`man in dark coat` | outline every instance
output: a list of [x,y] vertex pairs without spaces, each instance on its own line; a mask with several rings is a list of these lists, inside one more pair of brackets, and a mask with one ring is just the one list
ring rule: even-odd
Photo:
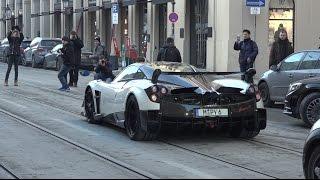
[[69,86],[77,87],[78,80],[79,74],[79,70],[81,63],[81,50],[84,46],[82,40],[80,39],[75,31],[72,31],[70,34],[70,38],[74,48],[74,62],[75,62],[72,68],[69,73],[70,77]]
[[279,34],[279,37],[276,42],[273,43],[270,53],[269,60],[269,67],[273,66],[277,66],[277,65],[291,54],[294,52],[292,45],[289,41],[287,36],[287,32],[285,30],[281,30]]
[[[243,30],[243,36],[244,40],[242,41],[240,41],[240,36],[238,36],[237,40],[234,45],[234,50],[239,51],[240,51],[239,56],[240,71],[243,73],[247,71],[248,69],[252,68],[258,54],[258,48],[257,43],[250,39],[251,32],[248,30]],[[244,78],[243,76],[242,79]]]
[[166,45],[162,48],[161,49],[157,57],[157,61],[177,62],[181,63],[182,61],[181,55],[178,49],[175,47],[174,40],[173,38],[167,38],[166,43]]
[[62,87],[58,90],[63,91],[70,91],[70,88],[67,82],[67,75],[70,71],[74,62],[74,49],[69,37],[65,36],[62,39],[63,47],[61,50],[61,57],[63,60],[63,64],[60,71],[58,75],[58,77],[62,85]]
[[111,82],[115,77],[113,74],[112,69],[110,64],[104,56],[101,56],[97,67],[95,69],[96,75],[95,73],[94,80],[99,80]]
[[21,32],[19,28],[20,27],[14,26],[10,32],[8,34],[7,38],[9,42],[9,51],[7,55],[8,57],[8,66],[6,74],[4,86],[8,86],[8,81],[11,70],[13,65],[14,65],[15,74],[14,85],[14,86],[18,86],[18,67],[19,61],[21,54],[20,50],[20,46],[24,38],[24,36]]

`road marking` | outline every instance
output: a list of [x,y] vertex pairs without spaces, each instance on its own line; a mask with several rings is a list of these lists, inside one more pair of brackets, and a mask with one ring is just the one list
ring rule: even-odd
[[13,105],[16,106],[17,106],[23,109],[27,109],[28,107],[22,105],[15,102],[10,101],[2,98],[1,100],[0,98],[0,100]]
[[172,166],[182,169],[187,172],[191,173],[201,178],[206,179],[221,179],[219,178],[214,176],[203,172],[193,168],[186,166],[182,164],[170,161],[164,161],[164,163],[165,163]]

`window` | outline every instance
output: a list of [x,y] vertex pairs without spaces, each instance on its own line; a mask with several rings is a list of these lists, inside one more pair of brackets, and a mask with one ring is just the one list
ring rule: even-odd
[[127,68],[118,75],[114,81],[116,82],[130,80],[135,79],[136,75],[136,72],[137,74],[139,68],[135,66],[130,66]]
[[305,53],[298,53],[296,54],[295,54],[291,56],[284,60],[284,61],[281,65],[281,69],[282,71],[286,71],[297,70],[298,66],[299,66],[300,62],[303,57]]
[[290,42],[292,42],[294,46],[294,13],[295,8],[294,1],[292,0],[270,0],[269,7],[269,46],[271,46],[279,36],[279,30],[282,29],[286,30],[288,34],[288,38]]
[[320,57],[320,52],[309,52],[305,57],[300,66],[300,70],[309,69],[315,69],[315,68],[317,65],[319,61]]

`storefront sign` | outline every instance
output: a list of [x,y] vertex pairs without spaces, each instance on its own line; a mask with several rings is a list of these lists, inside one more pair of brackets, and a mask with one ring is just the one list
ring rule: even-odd
[[265,7],[265,0],[246,0],[246,6],[253,7]]
[[178,21],[179,17],[177,13],[172,13],[169,15],[169,19],[171,23],[176,23]]
[[113,4],[112,7],[112,24],[116,25],[119,24],[119,5],[117,4]]
[[251,7],[250,10],[250,14],[253,15],[257,15],[261,14],[261,8],[259,7]]

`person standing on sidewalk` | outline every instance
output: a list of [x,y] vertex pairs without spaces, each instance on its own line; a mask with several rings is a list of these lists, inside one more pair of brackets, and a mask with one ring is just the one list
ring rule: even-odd
[[11,29],[13,30],[9,32],[7,38],[9,42],[9,46],[8,57],[8,66],[6,74],[4,86],[8,86],[8,81],[11,70],[13,65],[14,65],[15,74],[14,85],[14,86],[18,86],[18,67],[19,61],[21,54],[20,50],[20,46],[24,38],[23,32],[22,34],[18,26],[15,26]]
[[75,31],[72,31],[70,34],[70,39],[73,45],[74,49],[74,64],[72,68],[69,73],[70,77],[69,86],[73,87],[77,87],[78,80],[79,74],[79,70],[81,63],[81,50],[84,46],[82,40],[80,39]]
[[179,50],[176,47],[174,41],[174,39],[169,37],[166,41],[166,45],[162,48],[161,48],[159,53],[157,57],[157,61],[175,62],[177,62],[181,63],[182,61],[181,55]]
[[281,30],[279,33],[279,37],[276,42],[273,43],[270,53],[269,60],[269,67],[274,66],[276,66],[282,61],[294,52],[291,42],[289,42],[288,38],[287,33],[285,30]]
[[72,44],[70,41],[69,37],[65,36],[62,39],[63,47],[61,50],[61,57],[63,60],[63,64],[60,71],[58,75],[58,77],[62,85],[62,87],[58,90],[62,91],[66,91],[69,92],[70,90],[70,88],[67,82],[67,75],[70,71],[72,67],[72,64],[74,64],[74,49]]
[[[243,36],[244,40],[242,41],[240,41],[240,36],[238,36],[236,41],[234,45],[234,50],[239,51],[240,51],[239,56],[239,61],[240,69],[241,73],[245,73],[248,69],[252,68],[258,54],[258,47],[256,43],[250,38],[251,32],[248,30],[243,30]],[[244,80],[244,78],[246,77],[242,76],[242,80]]]
[[93,55],[90,55],[89,58],[95,59],[97,63],[96,65],[98,65],[99,61],[99,58],[102,56],[108,57],[105,54],[105,50],[101,43],[100,37],[95,37],[94,40],[95,49],[94,50]]

